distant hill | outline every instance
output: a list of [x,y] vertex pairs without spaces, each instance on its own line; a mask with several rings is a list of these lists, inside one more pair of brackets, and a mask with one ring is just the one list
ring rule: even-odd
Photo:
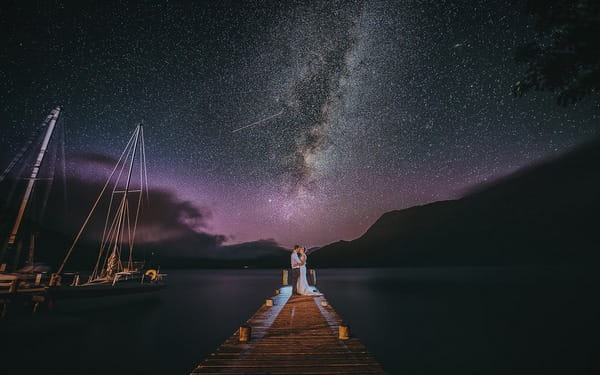
[[281,268],[289,264],[290,250],[280,247],[274,240],[260,240],[233,245],[229,245],[203,249],[199,247],[192,252],[188,251],[173,255],[171,250],[177,246],[182,246],[174,243],[162,243],[146,246],[146,248],[156,252],[156,255],[153,259],[153,263],[159,264],[165,268],[239,268],[243,267],[254,268]]
[[519,171],[485,186],[481,186],[461,199],[433,203],[385,213],[360,237],[352,241],[340,241],[323,247],[311,255],[311,264],[317,267],[431,265],[462,265],[545,264],[598,261],[600,257],[598,243],[600,204],[600,138],[553,160]]

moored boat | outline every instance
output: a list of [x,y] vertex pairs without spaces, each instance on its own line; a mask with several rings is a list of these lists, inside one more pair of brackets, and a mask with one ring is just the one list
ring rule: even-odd
[[[53,274],[47,291],[50,304],[53,308],[63,309],[67,306],[78,309],[94,308],[113,303],[130,302],[153,295],[166,285],[166,275],[154,269],[146,269],[144,262],[137,262],[133,260],[136,232],[143,204],[148,199],[143,128],[140,123],[136,128],[128,143],[108,178],[57,272]],[[105,224],[100,244],[96,263],[87,281],[81,283],[79,274],[71,275],[71,282],[63,283],[68,275],[63,272],[70,256],[77,246],[78,242],[104,196],[108,196],[108,209],[104,219]],[[138,178],[134,187],[133,181],[134,169]],[[126,253],[128,258],[122,258]]]

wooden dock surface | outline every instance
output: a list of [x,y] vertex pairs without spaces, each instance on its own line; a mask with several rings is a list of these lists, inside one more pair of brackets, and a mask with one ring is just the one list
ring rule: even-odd
[[239,342],[239,329],[194,370],[191,374],[385,374],[384,370],[358,339],[354,337],[344,340],[338,338],[338,328],[343,321],[330,305],[322,306],[321,302],[325,297],[291,296],[291,287],[281,287],[279,295],[272,297],[274,306],[263,305],[247,322],[251,329],[251,340],[247,342]]

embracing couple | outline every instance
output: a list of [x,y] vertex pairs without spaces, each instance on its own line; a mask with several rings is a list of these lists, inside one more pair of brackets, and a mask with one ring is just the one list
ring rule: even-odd
[[292,279],[292,294],[310,296],[318,296],[322,295],[313,288],[309,286],[306,273],[306,265],[307,257],[305,248],[298,245],[295,245],[291,255]]

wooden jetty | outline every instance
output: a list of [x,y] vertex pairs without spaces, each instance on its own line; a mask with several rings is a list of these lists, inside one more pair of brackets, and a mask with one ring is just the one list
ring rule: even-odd
[[[283,286],[276,291],[276,295],[267,299],[257,312],[193,371],[192,374],[386,374],[381,366],[358,339],[350,334],[348,326],[328,303],[324,296],[303,296],[291,295],[291,286],[287,286],[287,272],[284,271]],[[315,272],[311,270],[311,279],[315,280]]]

